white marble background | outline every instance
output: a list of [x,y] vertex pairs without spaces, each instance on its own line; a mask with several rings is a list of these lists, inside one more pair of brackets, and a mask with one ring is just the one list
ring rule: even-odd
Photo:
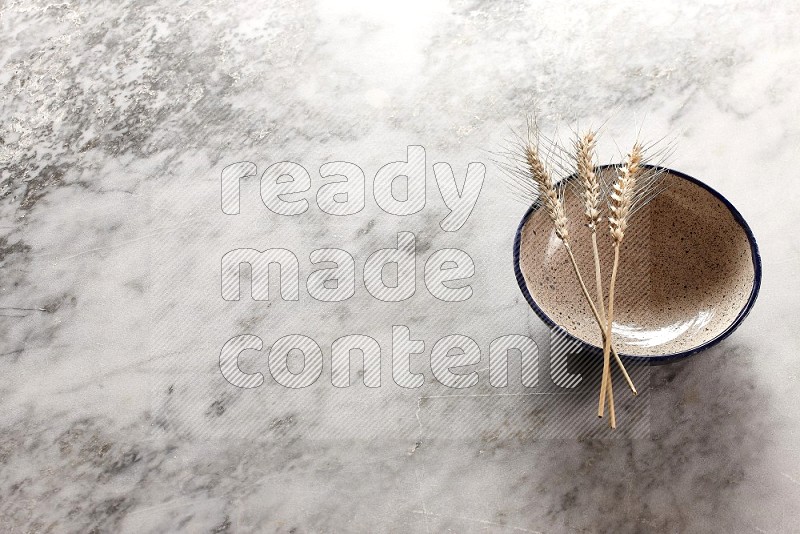
[[[800,106],[800,13],[795,2],[553,2],[423,1],[391,3],[334,0],[321,2],[2,2],[0,11],[0,531],[10,532],[800,532],[799,402],[798,265]],[[511,242],[524,206],[510,202],[485,151],[495,148],[535,105],[548,127],[609,119],[604,150],[608,160],[644,126],[644,136],[677,135],[678,149],[671,166],[702,179],[725,194],[749,221],[760,243],[765,268],[761,299],[733,337],[690,361],[636,372],[643,395],[636,406],[620,394],[620,432],[593,431],[594,385],[588,377],[573,395],[531,395],[512,384],[504,396],[488,386],[485,359],[479,367],[481,383],[466,392],[443,391],[419,360],[427,384],[411,391],[392,384],[388,361],[392,324],[405,324],[427,347],[450,332],[471,335],[485,352],[490,340],[507,333],[529,334],[547,346],[547,331],[522,300],[511,272]],[[326,245],[348,249],[360,270],[370,252],[391,245],[399,229],[415,232],[420,259],[445,246],[464,248],[475,260],[474,296],[464,304],[438,304],[423,290],[400,306],[377,302],[360,285],[353,300],[339,305],[314,303],[301,283],[300,302],[223,302],[219,295],[219,258],[234,247],[287,247],[299,256],[303,281],[310,270],[308,252]],[[241,215],[233,218],[219,211],[219,173],[225,164],[250,159],[262,170],[277,160],[297,161],[312,172],[312,193],[320,186],[319,165],[337,159],[358,163],[370,179],[384,163],[402,159],[410,143],[427,148],[428,206],[412,218],[387,217],[369,196],[363,214],[336,219],[312,206],[297,218],[276,218],[259,203],[257,179],[243,181]],[[308,334],[322,346],[327,361],[320,382],[300,392],[270,384],[245,392],[223,381],[217,362],[221,344],[240,332],[259,335],[267,346],[286,333]],[[330,386],[330,342],[350,332],[370,334],[382,344],[384,363],[382,388]],[[437,226],[446,213],[429,168],[436,161],[448,161],[460,177],[472,161],[487,162],[487,184],[468,223],[450,235]],[[265,357],[250,354],[241,365],[266,372]]]

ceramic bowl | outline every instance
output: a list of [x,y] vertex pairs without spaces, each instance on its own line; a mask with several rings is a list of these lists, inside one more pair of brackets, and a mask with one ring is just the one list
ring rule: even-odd
[[[696,353],[717,343],[729,335],[743,320],[756,300],[761,281],[761,263],[754,236],[739,212],[720,194],[698,180],[677,171],[664,169],[665,190],[632,217],[623,242],[616,290],[613,332],[618,353],[630,359],[659,363],[676,360]],[[521,220],[514,244],[514,263],[518,284],[528,303],[542,320],[572,337],[596,348],[602,346],[599,330],[589,307],[585,301],[563,245],[556,236],[546,212],[535,203]],[[564,201],[570,223],[571,244],[582,274],[594,299],[596,294],[590,233],[584,222],[583,209],[576,188],[564,187]],[[605,223],[598,234],[604,289],[607,295],[613,257],[613,246]],[[615,167],[603,166],[597,172],[612,173]]]

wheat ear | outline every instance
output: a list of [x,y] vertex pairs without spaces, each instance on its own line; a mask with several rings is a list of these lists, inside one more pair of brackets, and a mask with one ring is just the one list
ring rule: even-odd
[[[580,193],[584,207],[584,213],[591,237],[594,262],[595,280],[599,313],[602,323],[601,327],[603,344],[604,348],[607,337],[611,339],[611,333],[607,328],[599,255],[597,240],[597,227],[599,226],[601,213],[600,209],[601,191],[594,163],[594,154],[596,142],[595,132],[591,131],[579,136],[574,144],[576,167],[581,186]],[[610,414],[610,423],[612,428],[616,428],[616,421],[613,396],[613,389],[609,387],[606,390]],[[635,389],[629,380],[630,387],[635,393]],[[600,410],[597,416],[602,416],[604,411]],[[624,366],[620,367],[627,376],[624,370]]]
[[[598,248],[597,244],[596,231],[600,221],[600,187],[595,170],[593,159],[596,141],[594,132],[590,131],[579,137],[575,143],[576,155],[576,168],[582,186],[581,195],[584,205],[584,212],[591,235],[595,270],[595,283],[599,305],[599,312],[602,324],[601,328],[604,347],[610,336],[605,315],[605,309]],[[615,414],[612,388],[606,388],[609,406],[611,426],[615,428]],[[605,404],[604,396],[597,416],[602,416]],[[601,385],[605,374],[605,366],[601,378]]]
[[[607,329],[610,333],[613,322],[615,288],[619,262],[620,246],[624,238],[636,189],[636,181],[642,171],[642,164],[643,151],[641,143],[636,142],[628,155],[619,171],[608,200],[609,214],[609,228],[613,240],[614,256],[611,279],[609,289],[609,302],[607,318]],[[603,356],[604,360],[598,414],[602,415],[605,395],[610,382],[609,356],[611,345],[610,336],[605,339]]]

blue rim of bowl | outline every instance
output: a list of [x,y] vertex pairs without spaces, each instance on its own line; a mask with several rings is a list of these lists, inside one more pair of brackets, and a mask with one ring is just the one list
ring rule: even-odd
[[[744,231],[749,241],[754,269],[754,280],[750,295],[745,305],[736,317],[726,329],[714,338],[686,351],[670,354],[651,356],[641,356],[620,354],[620,357],[627,361],[653,364],[670,363],[696,354],[717,344],[732,334],[739,326],[750,312],[756,300],[760,290],[762,274],[762,267],[760,254],[753,232],[740,213],[726,198],[713,188],[693,177],[681,172],[664,167],[646,166],[647,167],[662,170],[699,186],[710,193],[724,204]],[[515,276],[520,289],[529,305],[540,319],[548,325],[569,339],[579,342],[583,345],[598,350],[599,348],[573,335],[553,321],[536,303],[529,291],[520,267],[520,251],[522,230],[530,217],[541,205],[538,201],[529,207],[522,219],[517,229],[514,241],[513,257]],[[597,169],[614,168],[618,165],[600,165]],[[577,177],[573,174],[565,179],[562,185]]]

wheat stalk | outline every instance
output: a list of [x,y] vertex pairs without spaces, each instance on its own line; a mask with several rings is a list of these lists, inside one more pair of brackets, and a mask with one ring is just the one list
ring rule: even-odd
[[[610,333],[612,329],[614,310],[614,295],[619,263],[620,246],[624,237],[637,193],[648,189],[651,184],[646,183],[644,187],[637,187],[637,181],[642,173],[643,148],[641,143],[636,142],[628,155],[619,171],[608,200],[610,214],[608,218],[610,232],[613,240],[614,256],[611,279],[609,289],[609,302],[606,326],[606,330]],[[606,390],[611,387],[610,378],[609,360],[611,344],[611,335],[605,337],[603,356],[603,373],[602,377],[598,413],[599,417],[603,415]]]
[[[600,329],[604,343],[607,337],[604,316],[599,311],[590,295],[579,268],[571,247],[567,225],[567,219],[562,198],[558,193],[551,175],[546,166],[539,150],[539,143],[532,142],[529,128],[529,138],[523,149],[529,178],[533,180],[539,193],[543,205],[554,226],[557,235],[563,243],[585,298],[591,309]],[[615,359],[635,396],[637,392],[623,364],[616,351],[612,348]],[[596,189],[597,200],[592,215],[596,210],[595,223],[599,222],[600,214],[599,209],[600,189],[598,183]],[[616,427],[615,416],[611,416],[612,427]],[[599,303],[603,306],[602,290],[600,292]]]
[[[601,187],[594,166],[596,139],[596,131],[590,131],[578,136],[574,143],[574,148],[577,174],[581,184],[580,195],[584,204],[584,213],[591,236],[595,273],[595,282],[599,307],[599,313],[602,325],[604,348],[607,338],[613,347],[613,340],[611,331],[607,326],[598,246],[597,241],[597,229],[600,223],[601,215]],[[612,388],[607,386],[606,391],[609,404],[610,418],[610,424],[612,428],[616,428],[616,421]],[[634,395],[638,392],[615,351],[614,355],[625,378]],[[597,415],[602,416],[604,411],[600,410]],[[605,374],[605,370],[601,378],[601,385]]]

